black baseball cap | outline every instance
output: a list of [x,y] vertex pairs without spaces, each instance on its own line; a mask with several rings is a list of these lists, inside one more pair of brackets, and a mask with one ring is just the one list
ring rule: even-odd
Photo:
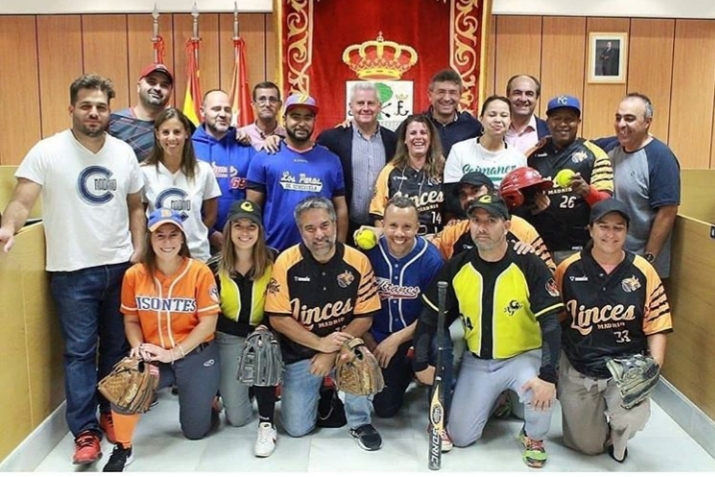
[[617,212],[626,220],[626,224],[630,225],[630,215],[627,208],[623,202],[613,198],[609,198],[598,202],[591,208],[589,224],[593,224],[601,219],[606,215],[613,212]]
[[469,185],[474,186],[479,188],[485,186],[490,190],[494,190],[494,183],[488,176],[481,172],[477,171],[466,173],[459,181],[454,188],[452,192],[454,196],[459,196],[460,190],[463,185]]
[[248,219],[260,226],[262,226],[262,212],[260,206],[253,202],[248,200],[240,200],[232,204],[229,210],[227,221],[229,222],[243,218]]
[[467,215],[471,215],[472,212],[478,208],[483,209],[492,216],[509,220],[510,216],[506,203],[498,193],[490,192],[470,202],[467,206]]

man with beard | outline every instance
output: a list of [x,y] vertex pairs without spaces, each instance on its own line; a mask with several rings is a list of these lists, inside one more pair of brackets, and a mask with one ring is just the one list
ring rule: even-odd
[[[280,91],[277,85],[271,82],[261,82],[254,86],[252,95],[254,111],[256,119],[254,123],[249,125],[244,125],[237,130],[236,139],[243,143],[249,143],[257,150],[262,150],[267,138],[271,138],[276,144],[280,139],[285,137],[286,133],[284,127],[280,126],[277,119],[282,104]],[[272,147],[271,150],[276,149]]]
[[284,118],[287,137],[277,153],[272,154],[262,151],[256,154],[249,167],[247,179],[247,199],[264,207],[264,223],[268,245],[280,251],[300,242],[300,233],[294,221],[286,211],[294,210],[298,203],[309,196],[318,195],[333,201],[337,217],[337,236],[339,241],[345,242],[347,231],[348,217],[342,168],[339,158],[322,146],[315,144],[311,139],[315,125],[315,117],[318,112],[316,101],[311,96],[295,94],[286,99]]
[[374,195],[376,181],[381,170],[395,155],[397,137],[393,131],[381,126],[378,121],[378,115],[382,107],[375,84],[366,81],[357,83],[353,86],[350,96],[350,109],[353,119],[348,127],[336,127],[322,132],[315,141],[340,157],[345,177],[346,196],[349,212],[348,238],[351,239],[353,232],[361,226],[373,224],[369,212],[370,201]]
[[587,229],[591,207],[601,200],[611,197],[613,189],[613,173],[610,160],[604,151],[587,140],[577,137],[581,114],[581,105],[576,97],[561,95],[551,99],[548,103],[546,114],[551,136],[543,139],[527,155],[528,166],[538,171],[542,177],[554,179],[559,172],[566,170],[573,173],[567,181],[559,186],[555,181],[552,188],[546,191],[545,199],[514,210],[516,214],[520,215],[534,226],[541,236],[557,264],[576,250],[582,249],[590,238]]
[[232,109],[228,94],[221,90],[211,90],[204,95],[201,110],[201,114],[204,121],[197,129],[192,136],[192,141],[197,159],[210,163],[221,190],[221,195],[218,199],[218,209],[217,218],[209,237],[211,245],[216,249],[220,250],[224,241],[223,230],[230,207],[234,202],[245,199],[246,179],[249,165],[255,153],[254,149],[250,146],[239,143],[235,138],[237,130],[230,126],[232,117]]
[[506,144],[515,148],[524,154],[537,144],[540,139],[549,135],[549,129],[545,121],[534,114],[541,92],[540,82],[534,77],[529,75],[516,75],[509,79],[506,88],[506,94],[511,103],[511,123],[505,137]]
[[[301,242],[285,250],[275,262],[270,283],[267,288],[265,311],[270,318],[271,327],[281,334],[281,347],[285,368],[281,408],[282,424],[287,433],[294,437],[304,436],[315,429],[318,411],[319,390],[326,376],[333,375],[337,354],[345,342],[364,335],[373,323],[372,315],[381,308],[373,271],[369,261],[362,253],[337,241],[337,216],[332,202],[324,197],[310,196],[297,204],[294,210],[294,219],[300,232]],[[371,406],[369,397],[345,393],[345,411],[351,435],[356,438],[360,447],[369,451],[379,450],[382,445],[381,436],[371,423]]]
[[[39,142],[29,152],[16,172],[17,183],[12,200],[3,214],[0,229],[0,245],[6,254],[13,247],[13,235],[22,227],[38,197],[42,194],[47,257],[46,268],[51,275],[51,287],[65,343],[64,357],[65,389],[67,401],[66,419],[75,440],[74,464],[83,465],[96,462],[102,455],[100,443],[103,431],[109,442],[116,441],[109,402],[96,392],[97,384],[128,351],[122,315],[119,311],[121,286],[124,274],[130,264],[138,261],[142,253],[146,218],[141,198],[143,179],[134,153],[128,145],[106,133],[110,112],[110,101],[115,94],[110,80],[94,75],[83,75],[73,82],[70,88],[71,128]],[[100,411],[99,422],[96,415],[98,403]]]
[[173,76],[167,67],[162,64],[150,64],[143,69],[137,84],[138,102],[135,106],[111,113],[109,127],[109,133],[126,142],[131,146],[140,162],[148,157],[154,147],[154,121],[162,111],[166,108],[173,89]]

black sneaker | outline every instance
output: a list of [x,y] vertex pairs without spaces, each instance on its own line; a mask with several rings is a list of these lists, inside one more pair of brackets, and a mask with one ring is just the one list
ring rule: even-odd
[[120,444],[116,444],[110,457],[107,463],[103,468],[103,472],[121,472],[133,461],[132,447],[125,448]]
[[382,447],[382,440],[380,435],[376,429],[370,424],[365,424],[355,429],[351,429],[350,433],[353,437],[357,438],[359,446],[365,450],[370,451],[376,451]]
[[615,456],[614,451],[614,447],[613,445],[609,445],[608,449],[608,453],[611,458],[615,461],[619,463],[624,463],[626,459],[628,456],[628,451],[626,448],[624,452],[623,458],[619,460]]

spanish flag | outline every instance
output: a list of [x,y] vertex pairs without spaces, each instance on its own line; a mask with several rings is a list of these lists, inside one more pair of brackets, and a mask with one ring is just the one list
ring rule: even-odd
[[249,87],[245,59],[245,41],[239,37],[234,39],[235,63],[230,94],[230,99],[232,107],[232,125],[238,127],[244,126],[253,123],[254,119],[253,112],[251,105],[251,92]]
[[200,88],[198,59],[197,61],[200,39],[196,38],[188,38],[186,48],[187,56],[187,69],[188,75],[186,92],[182,109],[184,114],[197,126],[201,123],[200,107],[202,99]]

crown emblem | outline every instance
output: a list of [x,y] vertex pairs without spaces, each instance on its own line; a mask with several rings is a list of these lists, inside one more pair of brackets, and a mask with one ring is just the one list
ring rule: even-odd
[[385,41],[380,31],[376,39],[348,46],[343,53],[343,62],[356,73],[359,79],[384,80],[399,80],[404,73],[417,63],[418,57],[417,52],[411,47],[407,45],[401,45],[393,41]]

